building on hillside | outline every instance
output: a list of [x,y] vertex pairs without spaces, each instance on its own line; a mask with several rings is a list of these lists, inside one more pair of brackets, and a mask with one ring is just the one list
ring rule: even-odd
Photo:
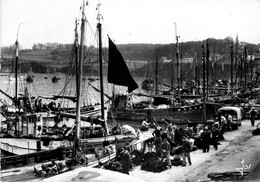
[[32,49],[35,50],[53,50],[57,48],[65,48],[65,45],[61,45],[55,42],[56,43],[44,43],[46,44],[38,43],[33,45]]
[[[184,57],[186,58],[181,59],[183,60],[179,59],[180,63],[182,62],[183,63],[193,63],[194,58],[190,57]],[[168,63],[172,62],[172,59],[167,59],[167,57],[160,57],[162,58],[158,61],[164,63]]]
[[162,56],[159,61],[159,62],[166,63],[172,62],[172,59],[167,59],[167,57]]
[[252,57],[254,58],[252,58],[253,60],[253,66],[252,64],[253,68],[255,68],[257,72],[260,72],[260,53],[254,53]]
[[253,57],[254,55],[254,60],[255,60],[259,61],[260,59],[260,53],[254,53]]
[[193,63],[194,58],[190,57],[186,57],[181,60],[183,64],[184,63]]

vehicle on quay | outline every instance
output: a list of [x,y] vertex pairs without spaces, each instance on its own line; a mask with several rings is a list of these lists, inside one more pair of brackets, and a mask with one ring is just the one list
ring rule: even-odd
[[241,126],[241,124],[243,117],[243,109],[241,107],[233,106],[226,106],[219,108],[217,112],[218,119],[222,114],[223,116],[228,115],[230,114],[232,117],[232,121],[231,123],[232,129],[238,129],[239,126]]

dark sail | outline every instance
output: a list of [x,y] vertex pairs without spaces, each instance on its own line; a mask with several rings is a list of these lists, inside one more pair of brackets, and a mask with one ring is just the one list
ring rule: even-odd
[[108,71],[108,82],[114,84],[128,87],[128,91],[129,93],[138,88],[138,86],[134,79],[132,77],[124,60],[124,59],[121,54],[117,49],[116,45],[112,42],[110,38],[109,39],[109,52]]

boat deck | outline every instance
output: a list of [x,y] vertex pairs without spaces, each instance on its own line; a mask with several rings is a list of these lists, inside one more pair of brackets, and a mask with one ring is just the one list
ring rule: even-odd
[[[35,181],[39,181],[39,179],[43,179],[44,178],[40,178],[34,175],[34,166],[36,169],[39,168],[42,164],[47,163],[45,162],[47,161],[35,164],[29,164],[25,166],[19,167],[15,167],[8,169],[1,170],[1,181],[9,182],[13,181],[17,181],[21,182],[30,181],[34,182]],[[94,156],[92,155],[93,156],[88,155],[88,160],[89,158],[88,165],[86,166],[92,167],[97,166],[99,162],[103,163],[115,157],[115,153],[110,154],[102,158],[101,156],[99,160],[96,160]],[[130,144],[138,146],[139,145],[147,139],[151,137],[152,137],[152,133],[154,130],[155,129],[151,129],[143,133],[139,140],[135,140]],[[116,137],[120,139],[122,139],[125,137],[129,137],[126,135],[117,135],[115,136],[110,136],[107,138],[108,140],[113,138]]]

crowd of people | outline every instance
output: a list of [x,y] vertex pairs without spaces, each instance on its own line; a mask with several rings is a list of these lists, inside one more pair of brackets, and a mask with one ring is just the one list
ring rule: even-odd
[[[156,156],[166,165],[166,169],[170,169],[174,164],[173,160],[177,158],[180,160],[180,166],[192,165],[192,157],[191,152],[195,150],[200,150],[204,153],[210,152],[210,145],[213,145],[214,149],[218,151],[219,140],[224,140],[223,133],[228,131],[227,126],[228,126],[227,121],[230,117],[228,116],[221,116],[221,119],[213,124],[205,126],[197,124],[194,124],[190,122],[184,126],[178,126],[167,120],[163,120],[166,124],[165,128],[163,128],[158,125],[157,124],[152,133],[153,137],[148,139],[144,141],[143,145],[144,153],[148,147],[148,152],[155,152]],[[131,167],[131,161],[132,157],[131,153],[132,151],[130,144],[125,147],[121,148],[116,147],[118,161],[121,163],[121,172],[128,174]],[[146,131],[150,129],[154,123],[149,123],[145,118],[141,127],[136,129],[136,133],[139,138],[143,131]],[[122,128],[120,124],[116,124],[113,128],[111,132],[114,134],[122,134]],[[53,165],[55,170],[57,168]],[[146,127],[144,130],[144,126]]]
[[[190,152],[194,150],[201,149],[203,153],[209,152],[211,144],[215,148],[213,149],[218,150],[219,140],[224,140],[223,134],[228,131],[233,131],[228,129],[227,129],[229,125],[227,121],[231,119],[227,114],[227,119],[218,121],[211,125],[203,126],[204,125],[194,124],[190,123],[184,126],[178,126],[168,121],[168,122],[164,120],[167,124],[164,129],[158,125],[154,130],[152,134],[153,136],[152,140],[148,139],[149,142],[145,142],[145,147],[152,148],[148,151],[154,151],[160,157],[162,161],[167,161],[167,168],[172,168],[172,156],[176,157],[176,155],[180,157],[182,162],[181,166],[186,166],[187,164],[192,165],[192,162]],[[146,118],[142,123],[149,127],[149,123]],[[143,129],[144,125],[141,126],[142,131],[147,131]],[[152,141],[152,145],[148,143]]]
[[[219,114],[215,122],[211,124],[207,123],[206,125],[199,124],[195,124],[189,121],[186,125],[176,125],[169,120],[165,118],[161,123],[166,123],[165,129],[161,127],[156,123],[151,123],[145,118],[143,119],[141,127],[137,129],[138,133],[145,132],[153,128],[152,136],[154,136],[143,141],[143,152],[145,153],[149,152],[150,153],[154,152],[159,159],[167,165],[167,169],[171,169],[174,164],[175,166],[174,159],[179,158],[181,163],[180,164],[181,166],[192,165],[192,157],[191,152],[197,150],[201,150],[202,153],[208,153],[211,149],[218,150],[219,142],[225,140],[224,134],[228,132],[232,132],[234,128],[235,119],[238,119],[229,112],[219,113]],[[256,117],[258,116],[258,113],[253,107],[249,112],[252,126],[254,126]],[[129,175],[129,170],[126,166],[130,165],[125,165],[125,169]],[[124,148],[124,152],[125,150],[132,151]],[[131,152],[130,153],[130,159],[131,157]]]

